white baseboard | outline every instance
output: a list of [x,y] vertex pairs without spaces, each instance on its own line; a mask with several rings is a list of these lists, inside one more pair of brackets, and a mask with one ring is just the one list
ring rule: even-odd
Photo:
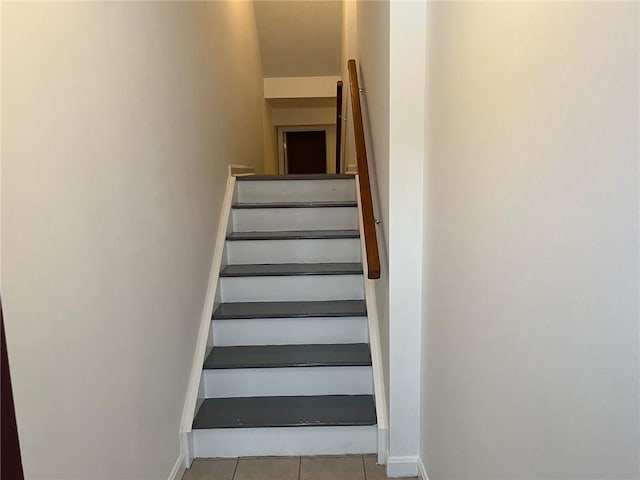
[[201,314],[199,332],[197,337],[189,380],[183,408],[178,438],[181,450],[181,454],[185,463],[189,464],[193,458],[188,435],[192,429],[192,424],[197,408],[202,369],[208,342],[212,315],[216,298],[220,269],[224,252],[226,238],[228,231],[229,219],[235,191],[235,177],[230,174],[227,181],[223,203],[213,251],[212,261],[205,300]]
[[387,476],[392,478],[405,477],[414,477],[418,475],[418,463],[419,457],[415,456],[396,456],[396,457],[387,457]]
[[[383,464],[385,459],[388,455],[387,451],[388,441],[388,428],[384,373],[382,363],[382,353],[378,318],[376,294],[374,280],[368,279],[368,271],[365,238],[362,234],[360,238],[361,246],[361,255],[363,268],[369,337],[369,342],[371,355],[377,423],[379,431],[378,438],[378,463]],[[357,175],[355,181],[356,185],[359,227],[361,232],[365,231],[362,208],[362,200],[359,195],[360,189],[360,179]]]
[[378,425],[378,449],[377,453],[378,457],[377,463],[380,465],[385,465],[387,460],[388,454],[388,430],[385,428],[381,428]]
[[377,426],[345,426],[246,428],[198,429],[193,431],[194,456],[198,458],[250,456],[281,456],[367,454],[375,453],[377,444]]
[[422,457],[418,457],[418,470],[419,478],[422,480],[429,480],[429,479],[425,466],[423,462]]
[[168,480],[180,480],[184,474],[186,470],[183,454],[181,453],[175,463],[168,477]]

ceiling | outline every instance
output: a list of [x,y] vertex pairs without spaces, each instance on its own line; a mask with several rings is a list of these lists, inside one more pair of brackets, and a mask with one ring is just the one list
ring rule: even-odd
[[255,11],[263,68],[264,77],[295,77],[340,75],[340,66],[342,21],[342,0],[329,1],[325,0],[254,0]]

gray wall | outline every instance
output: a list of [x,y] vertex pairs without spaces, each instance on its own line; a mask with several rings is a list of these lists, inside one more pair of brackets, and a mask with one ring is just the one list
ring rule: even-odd
[[639,4],[635,2],[530,2],[435,2],[428,5],[428,96],[427,159],[425,177],[425,312],[423,320],[421,455],[431,479],[560,478],[639,478],[638,268],[639,264]]
[[201,316],[229,162],[262,166],[262,117],[263,85],[252,4],[247,2],[103,2],[13,3],[2,5],[2,292],[18,426],[27,479],[167,479],[179,455],[178,430]]

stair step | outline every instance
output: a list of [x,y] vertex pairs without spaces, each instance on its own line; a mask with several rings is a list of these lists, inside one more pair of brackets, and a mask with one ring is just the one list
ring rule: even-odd
[[214,347],[204,363],[204,369],[268,368],[291,367],[350,366],[371,366],[371,360],[369,346],[365,343],[357,344],[327,344],[242,346]]
[[284,263],[282,264],[252,264],[228,265],[220,273],[220,277],[241,277],[264,276],[294,276],[317,275],[338,275],[363,274],[363,269],[361,263]]
[[294,367],[264,368],[228,368],[204,369],[201,379],[201,383],[203,398],[219,398],[269,396],[355,395],[374,394],[372,370],[370,366],[296,366]]
[[287,302],[237,302],[220,304],[212,316],[213,320],[259,318],[292,318],[321,317],[353,317],[366,315],[366,305],[364,300],[336,300],[331,301]]
[[279,276],[267,277],[261,276],[239,277],[221,277],[219,288],[220,294],[219,301],[223,303],[250,302],[328,301],[364,299],[364,285],[362,273],[352,275],[316,275],[294,276]]
[[260,203],[337,202],[341,201],[350,202],[356,201],[355,181],[353,176],[334,175],[298,175],[292,176],[288,175],[276,176],[237,177],[237,197],[234,203]]
[[327,207],[307,208],[277,208],[262,207],[258,209],[233,209],[232,214],[232,228],[233,232],[281,231],[297,231],[358,230],[358,209],[352,205],[342,208]]
[[293,344],[356,343],[369,342],[367,317],[315,317],[311,319],[302,320],[298,318],[262,318],[240,319],[221,321],[213,321],[210,330],[209,345],[220,346]]
[[336,208],[343,207],[357,207],[357,201],[316,201],[314,202],[275,202],[253,203],[239,203],[232,205],[232,208],[237,209],[256,209],[279,208],[313,208],[336,207]]
[[246,240],[287,240],[310,239],[332,239],[355,238],[359,238],[359,232],[356,230],[297,230],[293,231],[266,231],[244,232],[235,232],[231,233],[227,236],[227,240],[231,241]]
[[193,429],[244,428],[326,426],[340,426],[373,425],[377,423],[373,395],[329,395],[325,396],[259,397],[211,398],[204,400],[193,422]]
[[258,175],[242,176],[236,177],[236,181],[240,181],[244,182],[247,181],[292,180],[325,180],[348,179],[354,179],[356,175],[350,174],[285,174],[281,175]]
[[267,277],[261,276],[239,277],[220,277],[220,294],[219,301],[223,303],[250,302],[328,301],[364,299],[364,285],[362,273],[352,275],[316,275],[294,276],[279,276]]
[[193,430],[193,450],[195,458],[224,457],[305,456],[359,454],[371,454],[377,451],[378,431],[376,425],[355,426],[326,426],[251,428],[197,429]]
[[353,263],[360,263],[362,258],[360,239],[356,238],[292,239],[274,241],[270,239],[255,239],[232,241],[226,242],[227,264],[271,264],[294,263],[334,263],[338,262]]

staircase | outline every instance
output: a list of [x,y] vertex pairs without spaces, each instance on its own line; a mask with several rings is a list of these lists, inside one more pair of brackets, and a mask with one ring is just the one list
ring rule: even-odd
[[194,457],[373,453],[377,451],[377,427],[364,286],[355,180],[352,175],[290,175],[286,176],[246,176],[237,178],[209,339],[209,345],[202,371],[197,412],[193,421],[192,444]]

